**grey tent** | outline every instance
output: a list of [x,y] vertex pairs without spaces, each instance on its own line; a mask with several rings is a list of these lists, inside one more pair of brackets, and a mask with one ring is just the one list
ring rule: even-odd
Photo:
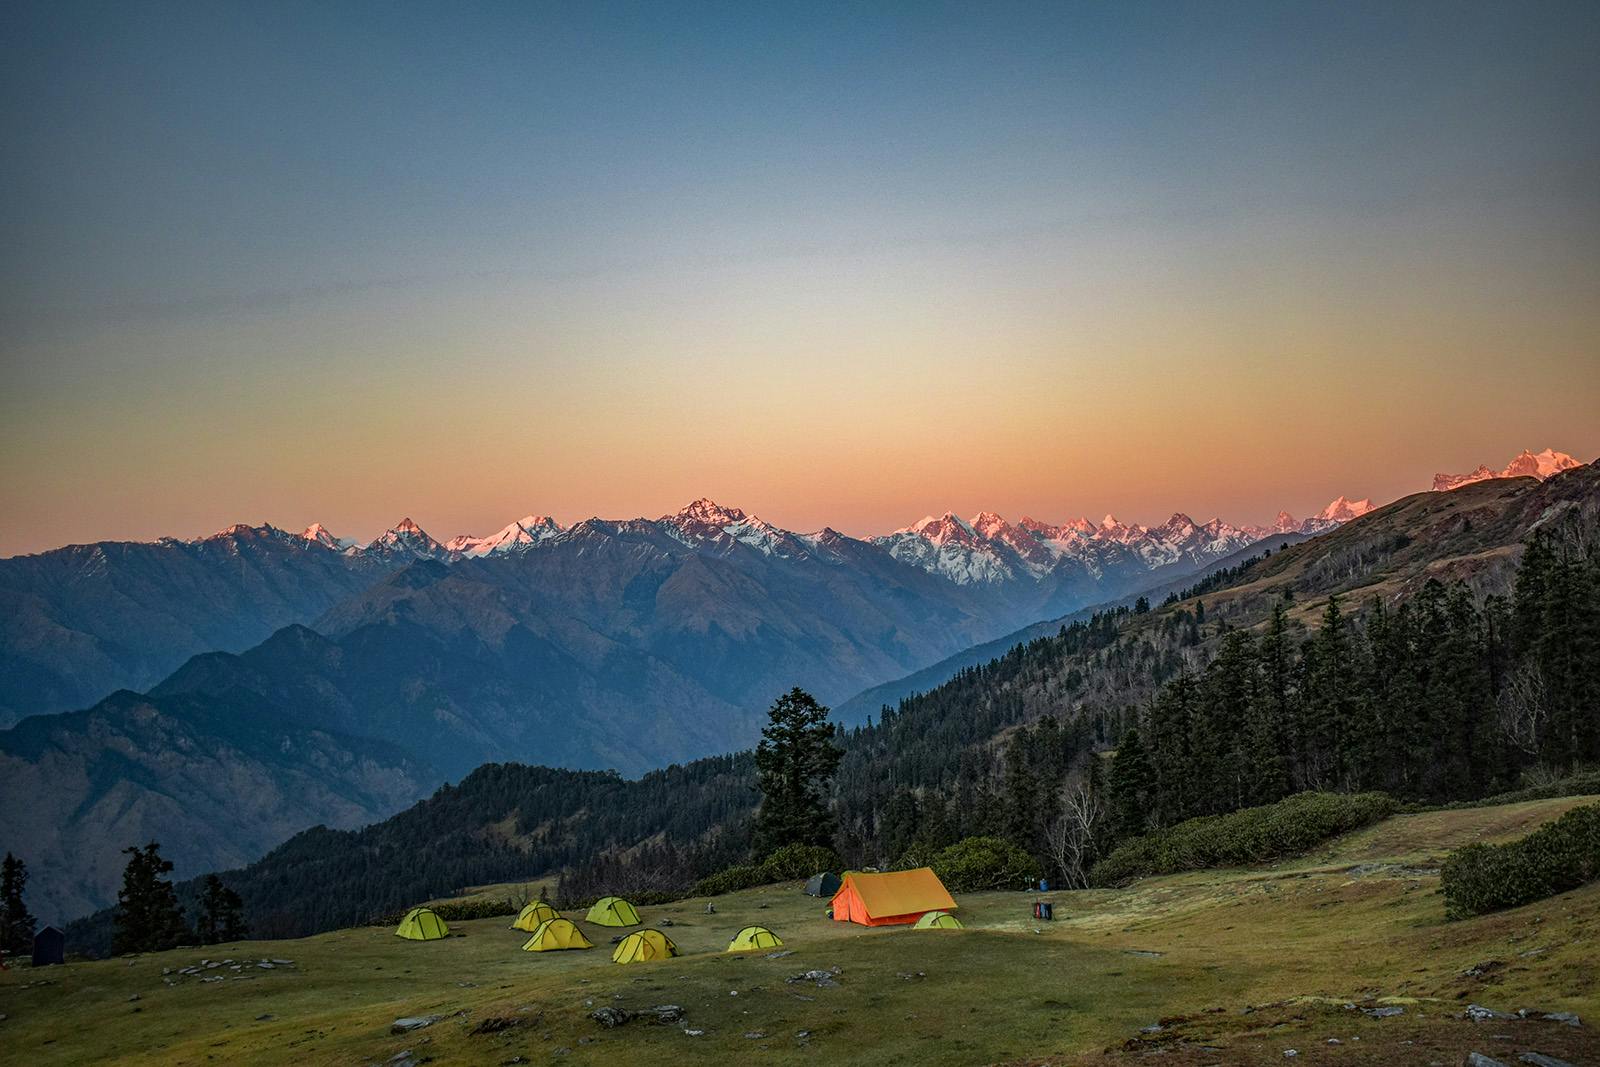
[[838,875],[828,872],[824,872],[815,875],[806,883],[804,891],[807,895],[815,897],[831,897],[837,893],[841,886],[841,881]]
[[36,967],[47,965],[64,963],[64,932],[53,926],[47,926],[34,936],[32,951],[32,965]]

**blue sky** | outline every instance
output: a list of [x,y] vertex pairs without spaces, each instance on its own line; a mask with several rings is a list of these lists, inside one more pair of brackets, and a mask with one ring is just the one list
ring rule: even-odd
[[[648,512],[657,502],[717,490],[774,517],[864,528],[966,502],[1047,512],[1230,509],[1244,519],[1339,491],[1397,493],[1433,466],[1501,462],[1521,446],[1600,450],[1594,427],[1600,204],[1600,11],[1593,4],[709,5],[9,3],[0,15],[0,106],[9,148],[0,158],[0,352],[6,368],[0,553],[116,532],[82,498],[119,500],[128,537],[258,517],[366,526],[434,505],[440,525],[463,527],[535,510]],[[1188,396],[1223,424],[1207,464],[1105,472],[1103,441],[1146,420],[1164,448]],[[1264,462],[1276,442],[1336,434],[1358,404],[1366,448],[1327,448],[1295,465]],[[954,421],[980,436],[957,457],[905,449],[905,436]],[[319,481],[315,436],[368,476]],[[492,450],[500,470],[464,478],[450,458]],[[1397,450],[1419,466],[1350,484]],[[854,458],[878,455],[884,478],[864,485]],[[1586,382],[1555,396],[1536,384],[1555,374]],[[1042,437],[1053,445],[1020,470],[1014,456]],[[807,457],[806,427],[822,427],[830,445]],[[1232,463],[1244,489],[1201,474]]]

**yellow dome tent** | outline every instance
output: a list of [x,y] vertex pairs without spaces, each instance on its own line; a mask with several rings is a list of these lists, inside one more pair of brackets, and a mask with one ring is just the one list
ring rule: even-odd
[[590,908],[586,916],[588,922],[598,925],[616,927],[623,927],[641,924],[636,908],[621,897],[608,896],[600,899]]
[[635,963],[668,958],[678,955],[677,946],[665,935],[658,930],[648,929],[630,934],[619,943],[613,954],[613,961],[620,964]]
[[573,949],[588,949],[594,946],[570,920],[558,917],[541,923],[522,947],[526,951],[549,951]]
[[540,901],[526,905],[510,928],[532,932],[536,930],[540,924],[548,920],[558,918],[558,913],[547,903]]
[[932,911],[923,915],[915,925],[914,929],[962,929],[963,925],[956,917],[944,911]]
[[449,936],[449,930],[446,924],[428,907],[418,907],[410,910],[403,919],[395,931],[396,936],[411,940],[430,940],[441,939]]
[[783,941],[767,928],[759,926],[749,926],[740,930],[728,947],[727,952],[774,948],[782,946]]

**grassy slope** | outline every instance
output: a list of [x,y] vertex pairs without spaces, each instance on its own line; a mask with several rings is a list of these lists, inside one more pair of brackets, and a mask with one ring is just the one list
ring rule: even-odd
[[[644,911],[647,924],[670,918],[684,959],[624,968],[609,963],[609,930],[589,929],[597,951],[530,955],[503,919],[460,923],[446,942],[409,943],[377,929],[346,930],[298,941],[243,944],[0,974],[0,1041],[33,1064],[262,1062],[307,1064],[379,1062],[405,1048],[443,1063],[610,1063],[646,1049],[696,1062],[933,1064],[1116,1061],[1165,1043],[1164,1063],[1283,1062],[1283,1048],[1298,1047],[1301,1062],[1457,1062],[1466,1046],[1504,1055],[1535,1049],[1580,1063],[1600,1060],[1600,885],[1496,916],[1446,925],[1432,869],[1450,846],[1518,836],[1586,799],[1566,798],[1499,807],[1401,816],[1339,840],[1317,854],[1269,868],[1195,873],[1148,880],[1128,889],[1053,894],[1060,922],[1035,924],[1023,894],[971,894],[959,898],[966,932],[867,931],[824,920],[821,904],[784,885],[719,897],[711,917],[700,900]],[[164,985],[161,972],[202,958],[292,958],[297,966],[213,984]],[[607,1032],[586,1018],[593,1006],[642,1006],[680,1004],[703,1037],[639,1023]],[[1582,1030],[1541,1021],[1474,1025],[1453,1017],[1468,1000],[1497,1007],[1576,1011],[1587,1018]],[[747,922],[770,925],[795,953],[785,959],[720,954],[729,937]],[[1409,1005],[1405,1016],[1375,1021],[1338,1005],[1388,997]],[[424,1031],[390,1037],[388,1025],[400,1015],[461,1012]],[[798,970],[841,967],[838,988],[785,984]],[[522,1022],[494,1035],[471,1035],[471,1026],[496,1015]],[[1460,972],[1489,959],[1503,964],[1481,979]],[[1140,1037],[1141,1026],[1182,1015],[1160,1034]]]

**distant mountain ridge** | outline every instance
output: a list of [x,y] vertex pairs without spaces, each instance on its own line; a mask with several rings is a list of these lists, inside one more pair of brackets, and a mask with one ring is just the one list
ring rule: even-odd
[[1164,569],[1197,568],[1275,531],[1325,529],[1335,521],[1324,516],[1297,523],[1284,515],[1274,528],[1195,523],[1180,514],[1159,528],[1076,522],[1057,527],[1027,519],[1014,526],[988,512],[967,520],[927,521],[920,528],[864,541],[827,529],[805,534],[781,529],[743,511],[702,499],[660,519],[586,520],[565,528],[550,517],[530,514],[485,537],[462,535],[440,542],[409,517],[365,545],[338,536],[318,522],[297,534],[271,526],[239,524],[199,539],[96,543],[0,560],[0,728],[28,715],[81,708],[117,689],[144,690],[201,652],[245,650],[286,624],[312,624],[320,615],[399,569],[423,559],[449,563],[577,550],[597,536],[665,537],[696,551],[727,553],[737,544],[779,561],[815,560],[881,570],[881,561],[865,562],[874,553],[967,589],[943,592],[978,624],[961,632],[978,640],[1133,589]]

